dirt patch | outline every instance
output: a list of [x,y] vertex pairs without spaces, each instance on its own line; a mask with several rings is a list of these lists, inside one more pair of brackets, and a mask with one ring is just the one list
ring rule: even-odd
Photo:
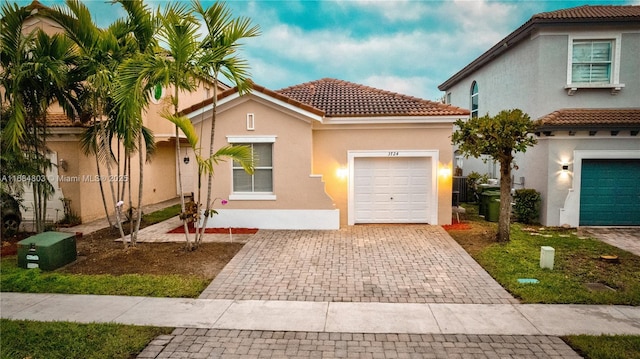
[[[184,275],[195,275],[212,280],[244,245],[239,243],[204,243],[197,249],[192,251],[186,250],[184,243],[140,243],[134,248],[124,249],[122,242],[116,242],[119,236],[116,230],[104,229],[88,235],[84,235],[76,240],[78,255],[77,261],[57,270],[61,272],[79,274],[110,274],[114,275],[131,274],[144,274],[165,275],[169,274]],[[13,249],[18,241],[27,237],[18,236],[8,241]],[[3,238],[3,249],[10,246]]]

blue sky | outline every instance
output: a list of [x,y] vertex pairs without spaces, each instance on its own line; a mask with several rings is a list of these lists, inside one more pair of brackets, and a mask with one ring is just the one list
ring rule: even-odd
[[[590,4],[640,5],[640,0],[594,1],[524,1],[520,0],[502,1],[467,0],[457,1],[359,0],[323,1],[295,0],[237,0],[227,2],[235,16],[246,16],[261,27],[262,36],[244,41],[243,56],[249,60],[253,81],[273,90],[326,77],[336,78],[431,100],[439,99],[442,95],[437,86],[537,13]],[[98,25],[105,26],[123,13],[117,6],[101,1],[86,1]],[[61,1],[39,0],[48,7]],[[164,1],[149,1],[154,7]],[[201,0],[204,5],[212,1]],[[31,1],[19,1],[21,5]]]

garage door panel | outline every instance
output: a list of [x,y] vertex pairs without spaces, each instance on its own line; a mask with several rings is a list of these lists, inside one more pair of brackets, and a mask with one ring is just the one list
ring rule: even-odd
[[580,225],[589,226],[640,225],[640,167],[640,160],[636,159],[585,159],[582,163],[580,198]]
[[382,157],[380,158],[355,158],[354,163],[354,211],[356,223],[426,223],[430,213],[429,202],[431,198],[431,158],[409,157],[405,158],[399,157],[390,158]]

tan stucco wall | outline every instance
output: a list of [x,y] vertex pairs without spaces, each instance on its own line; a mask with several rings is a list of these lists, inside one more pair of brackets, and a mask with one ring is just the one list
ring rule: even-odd
[[[150,102],[149,107],[144,116],[144,125],[150,128],[154,133],[158,139],[171,137],[175,135],[175,126],[170,122],[160,116],[165,109],[172,113],[173,111],[173,106],[171,103],[171,97],[174,96],[174,87],[170,86],[163,89],[163,97],[157,102]],[[196,89],[192,92],[180,91],[178,96],[180,109],[184,109],[197,103],[199,103],[213,96],[213,86],[210,84],[199,83]],[[223,91],[220,88],[218,92]]]
[[[276,200],[233,200],[224,208],[231,209],[333,209],[333,200],[325,193],[324,184],[320,178],[312,177],[312,128],[308,118],[297,117],[294,113],[264,103],[250,94],[229,105],[219,106],[216,123],[214,144],[216,149],[229,144],[226,136],[276,136],[273,146],[273,183]],[[215,167],[214,198],[228,198],[232,191],[232,163],[223,162]],[[203,133],[201,140],[204,155],[208,153],[211,118],[210,113],[204,122],[196,122],[197,133]],[[253,113],[255,120],[255,130],[246,130],[246,113]],[[205,184],[202,191],[203,199],[206,194]],[[215,206],[219,208],[218,201]]]
[[[451,168],[452,158],[452,151],[450,141],[452,130],[452,125],[405,124],[396,125],[335,125],[331,126],[315,125],[313,134],[314,150],[314,173],[323,175],[328,194],[335,200],[336,208],[340,209],[340,220],[342,225],[347,224],[348,208],[348,179],[338,177],[337,172],[338,168],[346,168],[348,164],[348,150],[383,150],[387,151],[410,150],[437,150],[439,158],[438,169],[445,167]],[[438,205],[438,224],[451,224],[451,200],[452,182],[451,175],[445,176],[437,175]]]
[[[68,164],[66,172],[58,167],[58,182],[65,198],[71,199],[71,209],[82,218],[83,223],[105,217],[104,210],[95,161],[95,157],[84,155],[78,141],[78,137],[74,135],[64,135],[62,136],[53,136],[48,142],[48,147],[58,155],[58,162],[64,159]],[[156,154],[150,163],[145,163],[143,173],[144,182],[143,191],[143,205],[157,203],[176,197],[174,150],[173,142],[163,142],[158,144]],[[118,172],[116,168],[112,167],[112,177],[108,179],[108,173],[105,165],[101,165],[101,174],[110,213],[113,213],[114,206],[111,194],[110,182],[113,181],[115,190],[117,182]],[[132,174],[126,178],[126,182],[131,181],[134,206],[137,206],[138,182],[139,176],[138,172],[139,164],[136,154],[131,162]],[[128,185],[124,189],[128,192]]]

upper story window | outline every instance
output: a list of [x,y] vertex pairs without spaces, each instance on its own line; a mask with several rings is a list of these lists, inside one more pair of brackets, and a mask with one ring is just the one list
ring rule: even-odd
[[471,105],[471,117],[473,118],[477,118],[478,116],[478,85],[476,81],[475,80],[472,84],[470,93]]
[[158,83],[152,88],[151,93],[151,101],[156,104],[160,103],[165,94],[164,88],[163,88],[162,84]]
[[612,94],[618,93],[625,85],[619,83],[620,59],[620,34],[595,34],[588,36],[569,36],[569,47],[567,83],[568,94],[573,95],[579,88],[604,88],[611,89]]
[[598,40],[592,41],[586,40],[576,40],[573,42],[572,61],[571,68],[572,74],[571,83],[611,83],[611,79],[613,40]]

